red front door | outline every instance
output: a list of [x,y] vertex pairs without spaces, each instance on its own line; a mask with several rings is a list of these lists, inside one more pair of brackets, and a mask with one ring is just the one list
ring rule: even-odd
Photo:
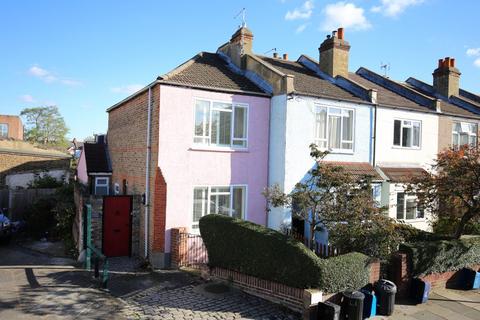
[[130,214],[131,212],[131,197],[127,196],[108,196],[104,198],[103,227],[103,252],[107,257],[122,256],[126,256],[130,255],[130,246],[131,224]]

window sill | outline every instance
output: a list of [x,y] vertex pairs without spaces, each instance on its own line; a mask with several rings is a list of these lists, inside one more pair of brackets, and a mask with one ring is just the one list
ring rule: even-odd
[[188,150],[191,151],[206,151],[215,152],[234,153],[247,153],[249,152],[248,148],[241,148],[221,147],[217,147],[203,146],[195,145],[190,147]]
[[392,146],[392,149],[396,149],[409,150],[421,150],[421,147],[406,147],[396,146]]
[[424,218],[416,218],[414,219],[397,219],[395,220],[403,222],[406,223],[417,223],[424,222],[427,220]]

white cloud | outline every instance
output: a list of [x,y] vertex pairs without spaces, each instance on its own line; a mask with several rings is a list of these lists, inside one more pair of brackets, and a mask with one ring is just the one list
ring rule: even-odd
[[308,24],[303,24],[297,27],[295,32],[298,34],[303,32],[306,28]]
[[323,11],[325,19],[320,28],[324,31],[330,31],[335,30],[339,27],[349,28],[355,30],[365,30],[370,28],[371,26],[370,22],[367,19],[364,14],[364,9],[360,7],[356,7],[355,4],[341,1],[336,3],[327,5]]
[[413,6],[418,5],[424,2],[424,0],[381,0],[381,4],[379,6],[375,6],[371,8],[371,12],[381,13],[386,16],[395,17],[402,13],[409,7]]
[[467,56],[471,57],[480,56],[480,48],[469,48],[466,52]]
[[296,8],[292,11],[288,11],[285,16],[285,20],[309,19],[311,16],[313,12],[314,4],[313,6],[313,1],[309,0],[306,0],[301,7],[297,8]]
[[144,85],[138,84],[131,84],[123,86],[110,88],[113,93],[132,94],[140,90],[144,87]]
[[66,78],[60,77],[56,75],[50,71],[43,68],[37,65],[33,65],[35,66],[30,67],[28,71],[29,74],[47,83],[49,83],[58,82],[67,86],[78,86],[82,84],[82,82],[70,78]]
[[474,64],[475,66],[480,68],[480,58],[476,58],[478,59],[475,59]]
[[21,101],[28,103],[32,103],[36,102],[36,98],[35,100],[31,95],[27,94],[20,96]]

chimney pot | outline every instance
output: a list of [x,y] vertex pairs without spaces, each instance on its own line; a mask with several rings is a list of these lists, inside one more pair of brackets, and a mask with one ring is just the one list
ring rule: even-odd
[[278,58],[278,53],[276,52],[273,53],[273,58]]
[[341,40],[343,40],[344,36],[344,29],[342,28],[338,28],[337,32],[338,34],[338,38]]
[[288,60],[288,53],[284,53],[283,55],[283,59],[286,60]]
[[455,60],[456,59],[452,58],[450,60],[450,67],[455,67]]
[[443,65],[443,59],[439,59],[438,62],[438,68],[441,68]]

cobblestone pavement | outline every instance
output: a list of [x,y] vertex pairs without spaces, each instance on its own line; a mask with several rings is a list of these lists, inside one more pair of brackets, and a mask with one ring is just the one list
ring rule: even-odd
[[176,288],[171,288],[163,286],[158,286],[124,298],[128,305],[124,309],[126,319],[178,319],[180,320],[187,319],[195,320],[206,319],[300,319],[300,316],[281,309],[276,305],[263,300],[243,293],[239,291],[233,290],[225,294],[210,294],[205,292],[201,289],[201,285],[193,284],[188,285]]

